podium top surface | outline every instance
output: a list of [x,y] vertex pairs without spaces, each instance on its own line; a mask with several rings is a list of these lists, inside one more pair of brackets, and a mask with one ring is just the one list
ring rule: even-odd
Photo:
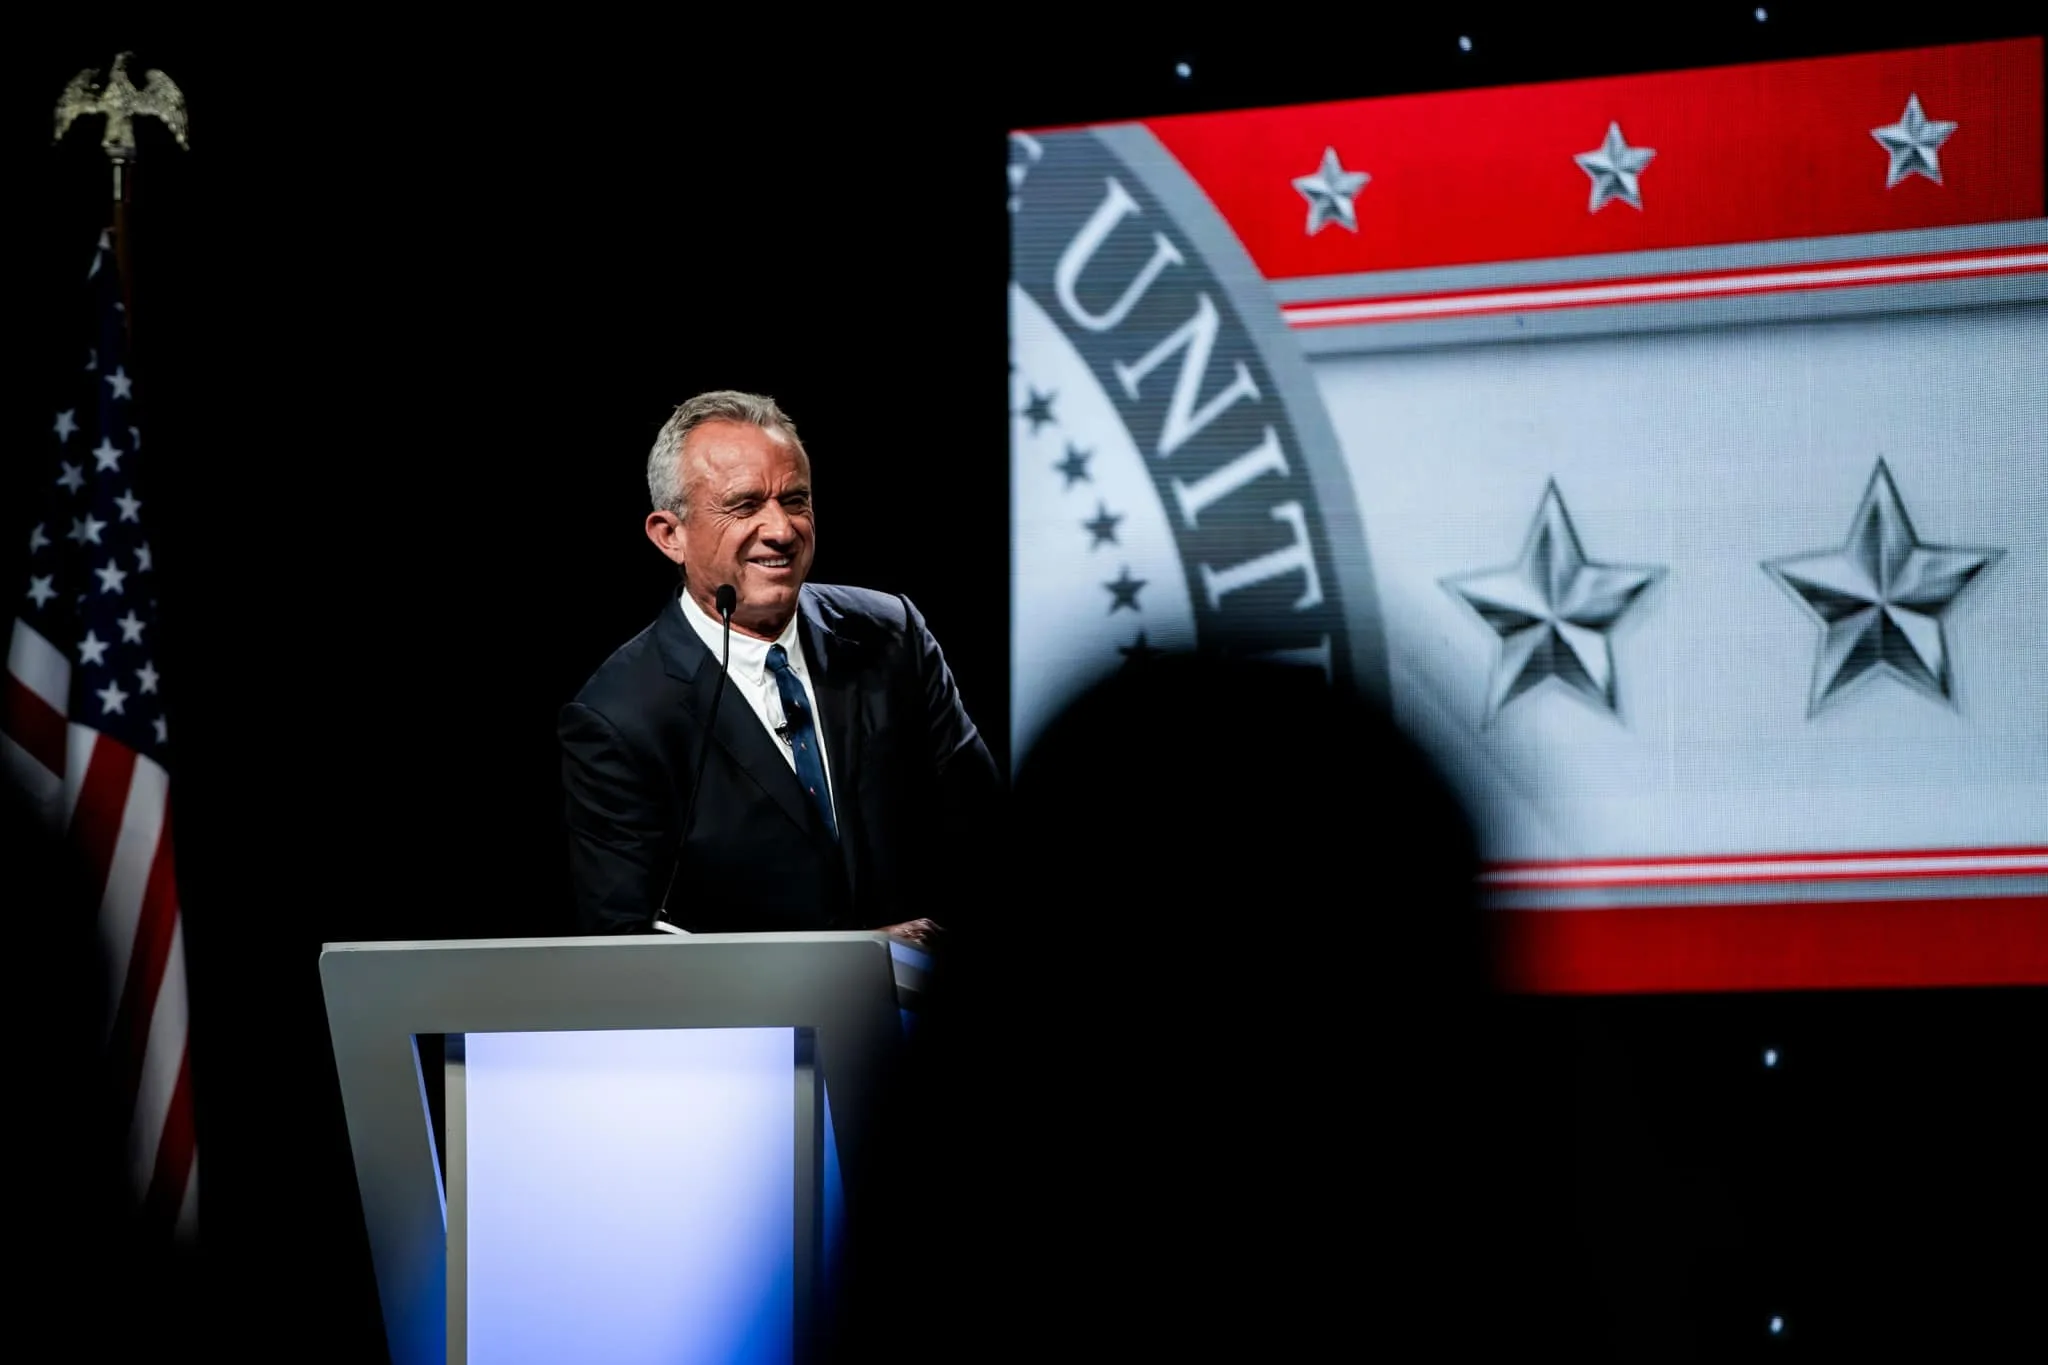
[[318,964],[332,1029],[356,1017],[379,1025],[403,1017],[415,1032],[574,1027],[698,1026],[714,1017],[795,1023],[832,1008],[863,980],[915,994],[923,991],[932,960],[927,952],[875,930],[348,942],[323,944]]
[[893,951],[921,958],[929,956],[921,950],[874,930],[848,931],[793,931],[695,934],[591,935],[549,937],[367,941],[326,943],[321,946],[321,954],[352,952],[441,951],[455,950],[476,951],[539,949],[599,950],[653,944],[687,946],[718,944],[811,944],[874,940],[887,942]]

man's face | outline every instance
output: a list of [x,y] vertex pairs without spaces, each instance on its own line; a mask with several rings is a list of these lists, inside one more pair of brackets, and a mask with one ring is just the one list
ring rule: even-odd
[[676,535],[689,593],[714,616],[716,588],[725,583],[735,588],[738,602],[732,617],[733,628],[764,638],[775,638],[796,608],[798,590],[807,577],[814,555],[814,531],[807,461],[787,436],[744,423],[712,420],[692,430],[680,452],[689,501]]

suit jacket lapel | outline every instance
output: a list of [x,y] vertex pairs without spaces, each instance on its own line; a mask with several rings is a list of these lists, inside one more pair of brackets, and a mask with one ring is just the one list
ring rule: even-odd
[[839,843],[850,884],[856,876],[855,848],[859,845],[863,822],[855,781],[864,738],[858,726],[860,709],[857,703],[861,653],[855,643],[833,632],[822,614],[816,596],[802,591],[799,601],[799,640],[805,651],[822,726],[824,744],[834,796],[834,815],[839,831]]
[[[718,704],[711,737],[732,759],[801,829],[815,833],[817,820],[789,763],[775,750],[775,744],[744,697],[733,696],[730,682]],[[682,614],[679,604],[672,603],[657,620],[656,633],[667,672],[683,684],[682,703],[700,730],[711,709],[722,670],[718,661]]]

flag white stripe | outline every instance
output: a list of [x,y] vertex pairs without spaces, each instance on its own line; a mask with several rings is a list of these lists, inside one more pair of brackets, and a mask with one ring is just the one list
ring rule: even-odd
[[1873,857],[1869,858],[1654,864],[1578,864],[1567,867],[1494,870],[1483,877],[1488,884],[1567,886],[1597,881],[1622,879],[1647,883],[1711,881],[1741,879],[1799,880],[1821,877],[1863,878],[1906,875],[2048,872],[2048,852],[1920,857]]
[[158,993],[140,1073],[129,1148],[134,1187],[138,1194],[149,1189],[160,1142],[186,1048],[188,1019],[182,925],[181,919],[175,924],[161,988]]
[[61,715],[67,714],[71,665],[69,658],[22,619],[17,618],[13,624],[8,657],[8,670],[31,691]]
[[195,1147],[187,1173],[184,1191],[176,1222],[175,1235],[178,1240],[188,1242],[196,1238],[197,1227],[198,1175],[198,1155]]
[[63,829],[69,831],[93,753],[99,738],[98,731],[75,722],[68,725],[66,767],[61,812]]
[[62,777],[48,769],[33,755],[7,735],[0,733],[0,766],[15,783],[28,794],[42,818],[53,823],[58,812],[63,809],[64,785]]
[[164,826],[168,776],[161,766],[145,755],[137,755],[100,906],[100,918],[109,982],[109,1027],[117,1009],[133,953],[144,896]]

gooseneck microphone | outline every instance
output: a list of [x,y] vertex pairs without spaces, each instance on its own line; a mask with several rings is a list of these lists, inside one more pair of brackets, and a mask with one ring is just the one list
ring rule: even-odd
[[727,679],[730,653],[731,618],[736,606],[736,590],[730,583],[718,586],[715,595],[715,604],[723,625],[720,670],[704,722],[702,742],[690,791],[690,798],[676,845],[676,855],[662,899],[655,914],[653,927],[656,931],[677,934],[688,933],[668,921],[667,908],[697,810],[699,792],[709,754],[714,746],[713,727]]

